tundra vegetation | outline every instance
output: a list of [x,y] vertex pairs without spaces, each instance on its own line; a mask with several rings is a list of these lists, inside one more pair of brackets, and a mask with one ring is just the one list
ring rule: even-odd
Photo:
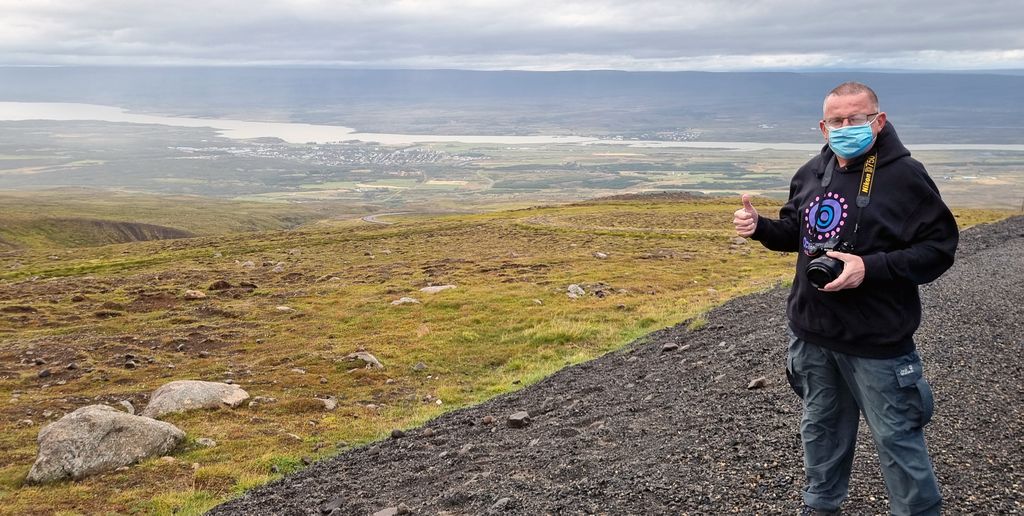
[[[622,196],[584,202],[469,214],[380,216],[381,225],[361,221],[357,212],[327,218],[322,206],[221,201],[187,197],[65,193],[66,204],[44,195],[6,194],[4,207],[15,207],[19,217],[4,220],[0,233],[7,249],[0,253],[0,400],[0,498],[7,513],[199,513],[250,488],[303,467],[312,460],[385,437],[445,412],[535,383],[560,368],[599,356],[659,328],[683,322],[699,327],[702,312],[732,297],[789,280],[793,258],[736,238],[729,224],[737,199],[678,194]],[[163,416],[188,434],[185,442],[166,459],[157,458],[79,481],[34,486],[24,481],[36,454],[36,437],[42,427],[81,406],[129,401],[141,412],[150,393],[168,382],[183,379],[230,381],[246,389],[255,404]],[[54,218],[142,222],[189,233],[189,238],[151,240],[165,235],[143,231],[127,238],[118,226],[98,225],[88,238],[50,229]],[[961,226],[1000,219],[1009,212],[984,209],[957,209]],[[382,369],[349,356],[363,350],[383,364]],[[779,201],[761,197],[756,202],[766,214],[778,208]],[[455,285],[427,293],[422,287]],[[405,296],[419,302],[392,304]]]

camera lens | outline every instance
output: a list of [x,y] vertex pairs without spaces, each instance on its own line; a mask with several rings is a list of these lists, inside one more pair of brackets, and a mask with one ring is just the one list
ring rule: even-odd
[[835,280],[841,274],[845,264],[840,260],[825,256],[822,256],[811,261],[806,268],[806,275],[811,284],[816,288],[822,288],[827,284]]

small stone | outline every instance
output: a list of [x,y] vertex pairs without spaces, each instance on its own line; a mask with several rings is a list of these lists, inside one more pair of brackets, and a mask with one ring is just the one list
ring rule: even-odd
[[526,411],[518,411],[509,416],[508,421],[508,426],[512,428],[523,428],[530,424],[531,421],[529,413]]
[[398,439],[402,438],[406,436],[406,434],[403,430],[399,429],[393,429],[390,435],[392,439]]
[[299,368],[292,368],[290,371],[294,373],[301,374],[306,374],[307,371],[305,369]]
[[406,504],[401,504],[397,506],[388,507],[379,511],[375,512],[372,516],[395,516],[400,515],[411,514],[411,510]]
[[363,367],[370,369],[383,369],[384,367],[382,363],[371,353],[364,351],[356,351],[358,352],[350,353],[343,358],[348,361],[360,361],[364,364]]
[[507,497],[498,500],[491,506],[491,510],[496,511],[502,511],[511,503],[511,499]]
[[533,303],[539,306],[545,305],[544,304],[544,302],[540,299],[535,299],[537,298],[533,299]]
[[322,377],[319,379],[319,383],[323,384],[327,384],[328,383],[328,379],[326,377]]
[[44,369],[40,371],[39,371],[37,375],[40,378],[46,378],[51,376],[52,372],[48,369]]
[[421,435],[424,437],[433,437],[436,433],[433,429],[429,428],[427,428],[423,430]]
[[208,287],[208,290],[214,291],[231,289],[232,285],[228,282],[224,280],[217,280]]
[[454,285],[442,285],[438,286],[431,286],[425,287],[420,289],[420,291],[428,294],[436,294],[448,290],[458,288]]
[[576,299],[585,295],[585,290],[577,284],[570,284],[567,289],[567,296],[571,299]]
[[608,258],[608,254],[601,252],[595,252],[594,251],[593,256],[598,259],[606,259]]
[[211,448],[217,446],[217,442],[210,438],[202,437],[204,438],[199,438],[195,440],[196,444],[203,447],[207,448]]
[[132,360],[129,360],[125,362],[124,367],[127,369],[135,369],[138,365],[138,363]]
[[493,416],[489,415],[487,415],[482,418],[481,424],[486,425],[490,425],[494,424],[495,420]]
[[319,507],[322,514],[332,514],[340,510],[343,506],[347,504],[347,501],[344,495],[342,495],[328,501]]
[[33,420],[29,419],[24,419],[19,421],[19,425],[23,427],[30,427],[34,425],[34,424]]
[[275,309],[279,312],[286,313],[295,312],[295,309],[291,307],[284,305],[279,305],[281,306],[276,306]]
[[126,400],[120,400],[119,405],[123,407],[127,413],[134,415],[136,414],[136,410],[134,406],[130,401]]
[[663,352],[670,352],[675,351],[679,349],[679,344],[673,342],[669,342],[662,345],[661,350]]
[[197,355],[201,358],[208,358],[210,355],[211,354],[207,351],[200,351]]
[[473,447],[472,444],[464,444],[457,453],[460,456],[464,456],[470,453]]
[[186,290],[183,295],[184,299],[189,300],[199,300],[204,299],[208,296],[204,292],[196,290]]
[[753,380],[748,384],[747,389],[750,390],[762,388],[767,385],[767,378],[762,376]]
[[76,370],[80,367],[74,362],[70,362],[66,367],[67,370]]
[[420,303],[417,299],[409,297],[402,297],[399,299],[391,302],[392,305],[396,306],[408,304],[418,304]]
[[45,365],[47,362],[42,358],[35,358],[33,362],[36,366]]
[[417,372],[423,371],[428,367],[422,362],[418,362],[412,366],[412,369]]
[[324,409],[326,411],[332,411],[337,408],[338,404],[337,397],[331,396],[327,398],[316,398],[323,403]]

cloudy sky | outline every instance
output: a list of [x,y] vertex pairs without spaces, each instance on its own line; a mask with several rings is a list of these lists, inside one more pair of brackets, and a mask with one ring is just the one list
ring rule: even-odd
[[822,0],[567,1],[547,0],[335,0],[0,0],[0,65],[106,64],[307,65],[383,68],[701,70],[816,69],[1024,69],[1024,4],[1021,0],[957,1],[862,0],[854,1]]

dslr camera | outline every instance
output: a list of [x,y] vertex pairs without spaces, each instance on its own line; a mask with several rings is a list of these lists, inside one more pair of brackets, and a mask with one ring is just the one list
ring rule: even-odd
[[807,278],[814,287],[820,289],[837,278],[842,272],[844,268],[844,262],[840,260],[826,256],[825,252],[832,251],[850,253],[854,251],[853,245],[835,236],[822,243],[812,244],[806,248],[806,253],[813,258],[807,266],[805,270]]

